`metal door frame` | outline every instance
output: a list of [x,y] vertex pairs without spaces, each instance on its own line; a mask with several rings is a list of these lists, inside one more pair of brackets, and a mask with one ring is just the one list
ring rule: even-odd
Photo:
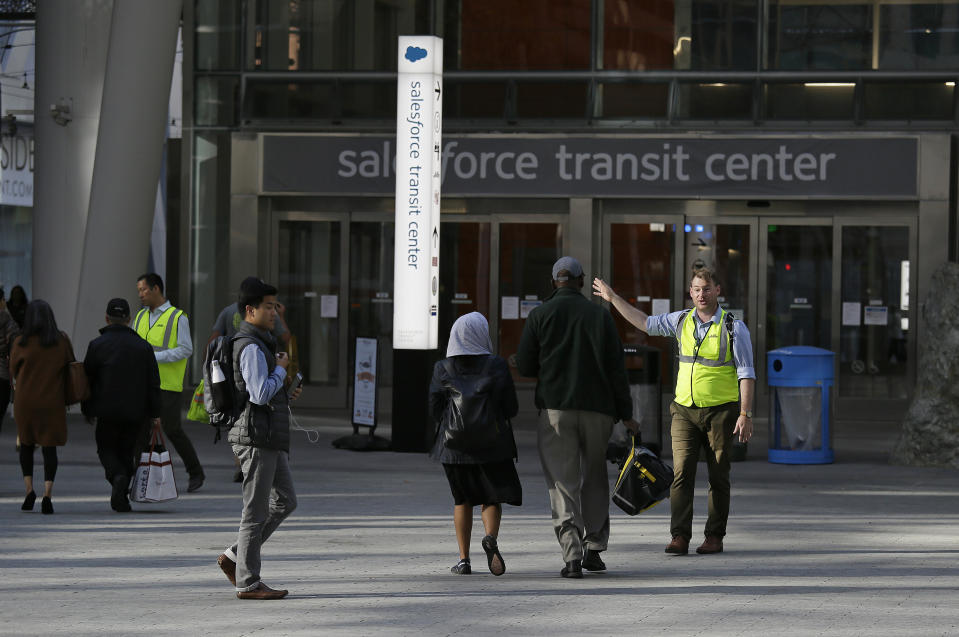
[[308,385],[299,402],[301,407],[312,408],[348,408],[348,398],[351,386],[350,380],[352,376],[349,372],[347,364],[349,357],[348,344],[349,324],[349,243],[351,214],[346,212],[316,212],[272,211],[270,222],[270,235],[268,243],[270,247],[269,264],[269,280],[279,282],[279,224],[283,221],[322,222],[340,222],[340,288],[338,298],[338,327],[339,333],[337,346],[339,350],[337,369],[338,383],[334,386],[324,387]]

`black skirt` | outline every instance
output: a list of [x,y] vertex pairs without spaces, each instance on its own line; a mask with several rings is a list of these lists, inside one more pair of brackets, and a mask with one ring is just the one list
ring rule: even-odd
[[507,460],[478,464],[443,464],[455,505],[468,504],[473,506],[499,504],[522,505],[522,487],[513,460]]

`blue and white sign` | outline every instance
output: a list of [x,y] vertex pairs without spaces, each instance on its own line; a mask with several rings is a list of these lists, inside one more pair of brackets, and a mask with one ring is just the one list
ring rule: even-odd
[[427,350],[438,346],[439,235],[441,174],[442,82],[442,39],[431,36],[400,36],[399,40],[395,180],[395,243],[393,349]]

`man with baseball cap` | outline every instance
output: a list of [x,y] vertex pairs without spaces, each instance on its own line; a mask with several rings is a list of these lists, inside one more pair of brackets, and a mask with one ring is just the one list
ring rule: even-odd
[[525,325],[516,358],[520,374],[538,378],[534,399],[540,411],[538,449],[549,493],[554,528],[566,564],[560,575],[569,578],[583,578],[582,570],[605,571],[606,567],[599,554],[607,548],[609,532],[609,484],[606,467],[606,451],[613,424],[620,419],[634,426],[622,345],[611,315],[581,293],[584,283],[583,269],[575,257],[565,256],[556,261],[552,269],[553,292],[544,303],[530,312]]
[[90,342],[84,362],[84,367],[90,383],[91,395],[80,407],[89,421],[96,419],[96,440],[98,457],[105,470],[105,478],[112,484],[111,507],[118,512],[131,511],[126,489],[136,467],[135,453],[138,439],[152,418],[153,427],[160,428],[161,400],[161,385],[157,362],[151,346],[130,327],[130,306],[124,298],[114,298],[108,302],[105,315],[106,326],[100,330],[100,336]]

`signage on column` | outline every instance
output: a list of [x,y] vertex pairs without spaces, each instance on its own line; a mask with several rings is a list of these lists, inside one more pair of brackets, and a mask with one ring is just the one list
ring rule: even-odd
[[439,226],[440,221],[442,96],[442,39],[431,36],[400,36],[399,40],[397,96],[397,124],[395,176],[395,237],[393,349],[427,350],[438,346]]

